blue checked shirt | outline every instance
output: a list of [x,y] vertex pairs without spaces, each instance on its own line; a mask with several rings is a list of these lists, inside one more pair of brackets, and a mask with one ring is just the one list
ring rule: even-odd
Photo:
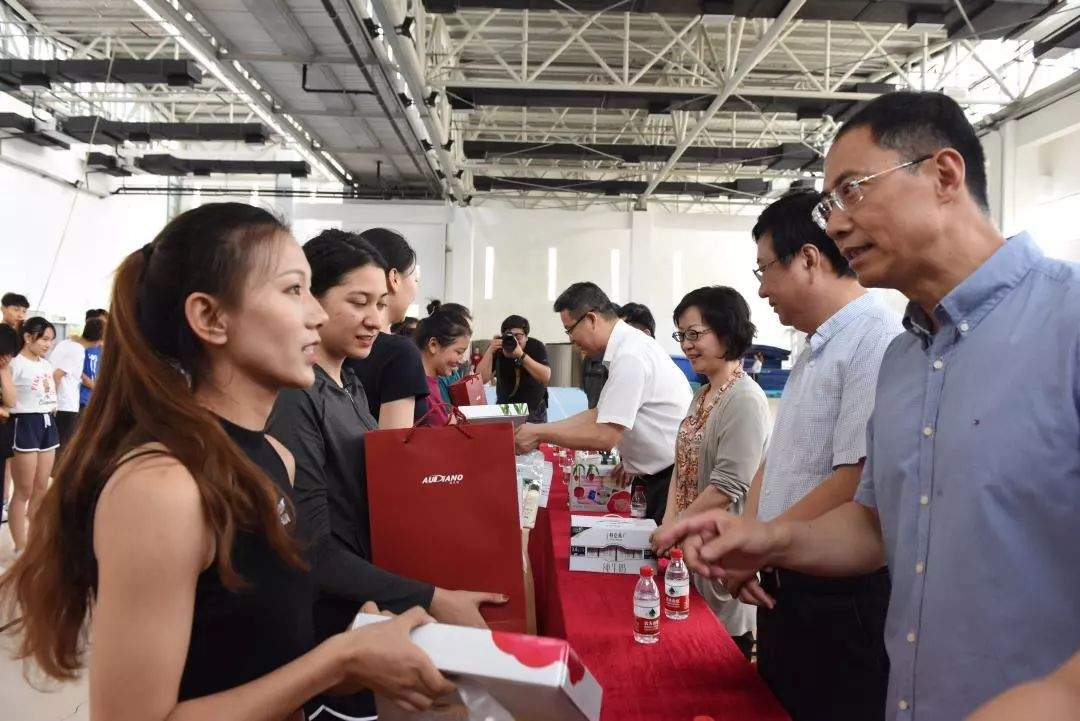
[[892,721],[956,721],[1005,689],[1048,673],[1080,649],[1080,266],[1046,258],[1025,233],[1011,239],[935,307],[936,334],[920,307],[908,307],[905,333],[888,349],[881,369],[874,413],[868,428],[869,455],[855,500],[878,511],[893,586],[885,634],[891,666],[886,717]]
[[900,315],[887,307],[873,294],[868,292],[851,301],[823,323],[810,337],[807,345],[796,359],[783,392],[777,418],[767,454],[757,518],[767,521],[779,516],[815,488],[839,466],[856,464],[866,456],[866,425],[874,405],[874,390],[882,357],[889,344],[902,330]]

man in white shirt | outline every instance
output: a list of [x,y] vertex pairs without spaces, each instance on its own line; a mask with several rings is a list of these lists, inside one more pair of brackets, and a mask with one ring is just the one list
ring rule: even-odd
[[595,283],[582,282],[571,285],[554,303],[568,337],[589,356],[601,356],[609,374],[596,407],[561,421],[547,424],[523,424],[516,432],[517,452],[527,452],[545,442],[568,448],[591,450],[618,448],[622,461],[622,472],[627,483],[644,485],[647,499],[647,516],[661,523],[666,504],[678,429],[688,410],[693,394],[686,378],[657,341],[619,319],[617,308]]
[[74,434],[80,408],[80,390],[83,380],[84,363],[87,349],[101,346],[104,330],[104,321],[99,318],[92,318],[86,321],[82,335],[71,336],[56,345],[49,355],[49,360],[54,368],[54,381],[57,392],[57,404],[56,423],[60,438],[60,454],[68,444]]

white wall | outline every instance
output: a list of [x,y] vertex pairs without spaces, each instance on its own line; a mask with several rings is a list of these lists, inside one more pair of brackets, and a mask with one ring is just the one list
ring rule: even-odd
[[427,303],[432,299],[447,300],[446,273],[447,233],[453,217],[453,209],[441,203],[348,202],[344,203],[320,202],[305,202],[297,198],[292,204],[293,230],[300,242],[304,242],[325,228],[332,227],[358,232],[374,227],[386,227],[400,232],[416,250],[421,273],[420,290],[416,303],[418,313],[422,315]]
[[[18,292],[27,296],[34,310],[42,310],[55,319],[68,318],[80,326],[86,308],[108,306],[113,271],[123,256],[152,239],[166,220],[166,201],[160,197],[112,196],[101,198],[0,161],[0,292]],[[34,166],[72,181],[81,180],[79,165],[68,153],[41,148],[18,141],[5,141],[0,146],[0,157]],[[51,271],[53,275],[46,292],[46,281]]]
[[1080,96],[1076,94],[1020,119],[1007,121],[981,138],[987,154],[988,184],[992,214],[1007,236],[1027,229],[1048,255],[1075,261],[1080,261],[1080,165]]
[[[563,327],[551,306],[555,296],[575,281],[592,280],[619,303],[633,301],[646,304],[656,318],[658,339],[671,353],[679,353],[677,344],[671,339],[673,310],[686,291],[706,285],[729,285],[744,295],[751,308],[752,316],[759,329],[758,342],[791,348],[791,334],[781,326],[766,302],[757,297],[758,285],[753,275],[757,250],[750,236],[753,218],[712,215],[671,214],[657,211],[590,211],[530,210],[485,206],[473,210],[471,234],[458,238],[451,232],[451,240],[471,245],[472,297],[456,293],[455,298],[473,307],[479,336],[494,336],[502,319],[513,312],[529,318],[533,334],[548,342],[564,341]],[[486,248],[494,251],[492,298],[485,298]],[[549,292],[549,251],[553,247],[556,253],[554,295]],[[618,267],[613,277],[612,251],[618,252]]]

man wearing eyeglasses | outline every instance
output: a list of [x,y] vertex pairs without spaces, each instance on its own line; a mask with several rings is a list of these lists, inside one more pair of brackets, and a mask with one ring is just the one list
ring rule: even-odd
[[477,371],[485,384],[495,377],[497,403],[527,403],[529,410],[528,422],[543,423],[547,421],[547,388],[551,375],[546,346],[540,341],[529,336],[530,325],[527,319],[519,315],[510,315],[502,322],[500,334],[493,339],[477,366]]
[[589,356],[602,356],[609,374],[596,407],[558,422],[543,424],[524,424],[516,430],[516,444],[518,453],[531,451],[544,441],[568,448],[605,451],[618,447],[621,459],[620,479],[627,484],[641,484],[646,488],[647,516],[661,523],[666,506],[678,430],[693,397],[687,379],[656,340],[618,318],[618,309],[595,283],[581,282],[572,285],[557,298],[554,306],[571,341]]
[[776,565],[829,576],[864,572],[887,560],[893,583],[885,635],[891,663],[886,718],[898,721],[958,720],[1006,688],[1046,675],[1080,649],[1080,522],[1080,265],[1046,258],[1026,233],[1005,240],[989,216],[983,151],[961,107],[943,94],[899,92],[880,97],[849,119],[825,159],[825,194],[815,214],[865,285],[898,289],[909,298],[904,330],[884,356],[868,433],[866,466],[854,500],[811,522],[756,522],[703,514],[670,534],[701,539],[687,544],[690,565],[706,575],[722,574],[738,589],[759,566]]
[[[821,197],[816,191],[793,191],[765,209],[751,232],[757,244],[758,295],[767,300],[783,324],[805,332],[808,342],[794,360],[764,462],[752,482],[745,515],[763,521],[817,518],[854,497],[866,454],[866,425],[873,407],[878,370],[887,346],[901,330],[900,316],[863,288],[831,239],[811,220],[810,213]],[[794,720],[867,721],[883,719],[888,669],[882,631],[889,597],[889,574],[882,563],[867,572],[836,579],[795,572],[779,565],[742,589],[742,601],[763,605],[758,614],[758,670]]]

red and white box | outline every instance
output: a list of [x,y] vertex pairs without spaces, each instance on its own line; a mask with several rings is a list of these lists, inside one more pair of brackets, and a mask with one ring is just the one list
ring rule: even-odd
[[[468,699],[448,699],[464,714],[464,707],[475,708],[477,691],[491,698],[480,699],[484,714],[450,715],[455,719],[467,718],[471,721],[483,721],[488,718],[527,719],[531,721],[599,721],[602,701],[602,688],[565,640],[432,623],[413,629],[411,639],[449,679],[467,691]],[[380,721],[413,721],[430,717],[424,714],[404,711],[388,700],[376,696]],[[382,616],[358,613],[353,623],[353,628],[388,620]]]
[[606,516],[571,515],[569,570],[637,575],[644,564],[657,568],[657,559],[652,550],[650,539],[657,527],[654,520]]

